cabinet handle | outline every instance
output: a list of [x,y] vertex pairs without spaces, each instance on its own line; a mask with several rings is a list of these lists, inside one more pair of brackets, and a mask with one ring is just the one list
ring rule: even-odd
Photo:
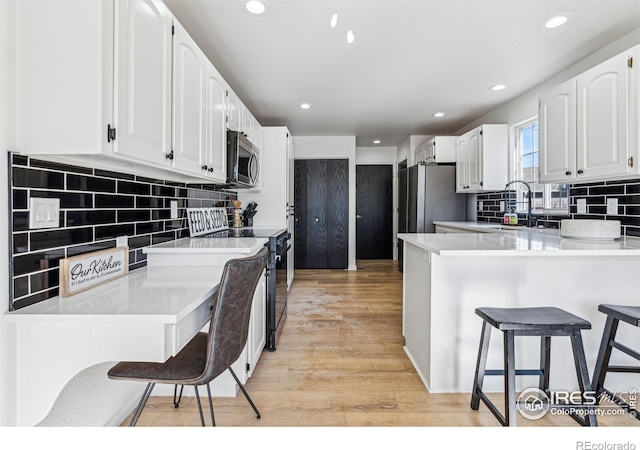
[[209,168],[208,171],[210,172],[214,172],[214,169],[213,168]]
[[565,174],[566,175],[568,176],[572,174],[572,172],[570,171],[566,171]]
[[173,160],[174,158],[174,151],[172,150],[171,152],[165,155],[166,157],[166,159]]
[[583,174],[583,170],[581,169],[577,171],[577,174]]
[[203,165],[201,168],[206,171],[208,168],[208,166],[207,165]]

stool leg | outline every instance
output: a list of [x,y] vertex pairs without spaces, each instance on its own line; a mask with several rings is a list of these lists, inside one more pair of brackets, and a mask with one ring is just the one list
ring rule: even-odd
[[515,354],[514,331],[505,331],[503,336],[504,348],[504,358],[505,412],[505,426],[516,426],[516,408],[515,385]]
[[486,366],[491,330],[491,326],[485,321],[483,321],[477,362],[475,374],[472,391],[471,406],[472,410],[479,410],[480,397],[479,393],[483,390],[482,389]]
[[599,397],[602,392],[612,350],[611,343],[615,338],[619,321],[611,316],[607,316],[604,328],[601,342],[594,370],[592,385],[592,387],[596,394],[598,401]]
[[542,336],[541,339],[540,362],[540,368],[542,372],[540,376],[539,383],[539,389],[549,395],[550,366],[551,348],[551,336]]
[[[571,340],[579,386],[580,389],[583,394],[586,392],[591,391],[591,384],[589,379],[588,372],[584,350],[583,343],[581,336],[580,330],[574,330],[571,335]],[[585,423],[582,425],[597,426],[597,422],[595,414],[595,410],[594,406],[586,407],[587,413],[586,411]]]

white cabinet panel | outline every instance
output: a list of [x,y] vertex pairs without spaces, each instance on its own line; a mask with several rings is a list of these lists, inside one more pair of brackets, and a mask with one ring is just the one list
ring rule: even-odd
[[115,93],[114,122],[117,126],[117,138],[114,142],[114,152],[144,161],[164,162],[171,145],[171,112],[172,32],[172,15],[163,2],[151,0],[129,0],[115,2],[115,47],[116,51],[114,89]]
[[541,182],[573,179],[576,175],[576,139],[575,132],[576,126],[575,96],[576,84],[575,80],[569,80],[540,97],[539,112],[540,178]]
[[606,177],[612,175],[621,175],[627,173],[628,144],[627,139],[628,130],[627,125],[629,110],[627,54],[623,53],[578,76],[577,81],[577,94],[578,127],[577,142],[577,170],[578,178]]
[[205,125],[205,91],[206,57],[183,27],[176,22],[174,40],[174,97],[173,106],[174,112],[173,133],[173,167],[191,173],[201,173],[203,164]]
[[203,172],[208,178],[222,183],[226,182],[226,116],[225,112],[226,98],[226,91],[227,87],[225,81],[212,64],[208,62],[206,72],[206,124],[205,128],[206,134],[205,150]]
[[254,371],[266,343],[266,279],[263,273],[254,295],[250,323],[250,328],[247,345],[247,357],[248,361],[247,374],[250,377]]

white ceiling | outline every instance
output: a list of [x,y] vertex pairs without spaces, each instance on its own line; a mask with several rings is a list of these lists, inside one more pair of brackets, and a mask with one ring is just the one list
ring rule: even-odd
[[[396,146],[411,134],[445,135],[453,133],[495,107],[529,90],[556,73],[640,26],[640,0],[268,0],[269,12],[258,18],[243,11],[244,0],[165,0],[168,6],[262,125],[287,125],[294,136],[324,136],[355,135],[357,146],[372,146],[373,139],[381,139],[381,146]],[[559,13],[570,13],[570,19],[565,26],[551,30],[541,29],[540,23]],[[493,92],[488,87],[500,83],[507,84],[505,91]],[[328,23],[333,13],[338,13],[338,26],[332,29]],[[355,42],[347,45],[346,34],[350,28],[355,33]],[[304,101],[312,104],[311,110],[302,110],[297,106]],[[431,115],[439,111],[446,112],[445,118],[437,119]]]

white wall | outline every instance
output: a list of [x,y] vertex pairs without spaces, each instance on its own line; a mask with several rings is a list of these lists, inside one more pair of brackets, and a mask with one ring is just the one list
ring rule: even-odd
[[357,270],[355,253],[356,254],[355,194],[356,176],[355,170],[356,162],[356,155],[355,136],[327,136],[315,137],[303,136],[297,137],[293,136],[293,143],[295,159],[348,159],[349,171],[349,233],[348,266],[348,270]]
[[411,166],[415,164],[415,150],[417,146],[427,141],[433,135],[411,135],[406,138],[398,147],[397,154],[397,161],[398,163],[406,159],[407,161],[407,166]]
[[[15,35],[13,28],[16,20],[11,20],[13,9],[9,2],[0,1],[0,150],[0,211],[8,211],[8,200],[7,151],[10,150],[13,137],[13,108],[15,101],[12,97],[13,89],[8,89],[14,80],[10,69],[16,65],[11,63],[12,51],[10,36]],[[13,353],[9,349],[14,346],[6,326],[0,324],[0,426],[8,426],[15,425],[15,417],[13,413],[16,409],[13,384],[15,379],[15,362]],[[5,274],[9,273],[8,263],[9,251],[7,240],[8,232],[8,223],[3,219],[0,223],[0,273]],[[9,275],[0,277],[0,315],[8,312],[8,291]]]
[[393,184],[392,188],[393,206],[393,228],[392,232],[393,240],[393,259],[397,261],[397,207],[398,203],[397,164],[397,159],[398,151],[397,147],[356,147],[356,165],[391,165],[393,173]]

